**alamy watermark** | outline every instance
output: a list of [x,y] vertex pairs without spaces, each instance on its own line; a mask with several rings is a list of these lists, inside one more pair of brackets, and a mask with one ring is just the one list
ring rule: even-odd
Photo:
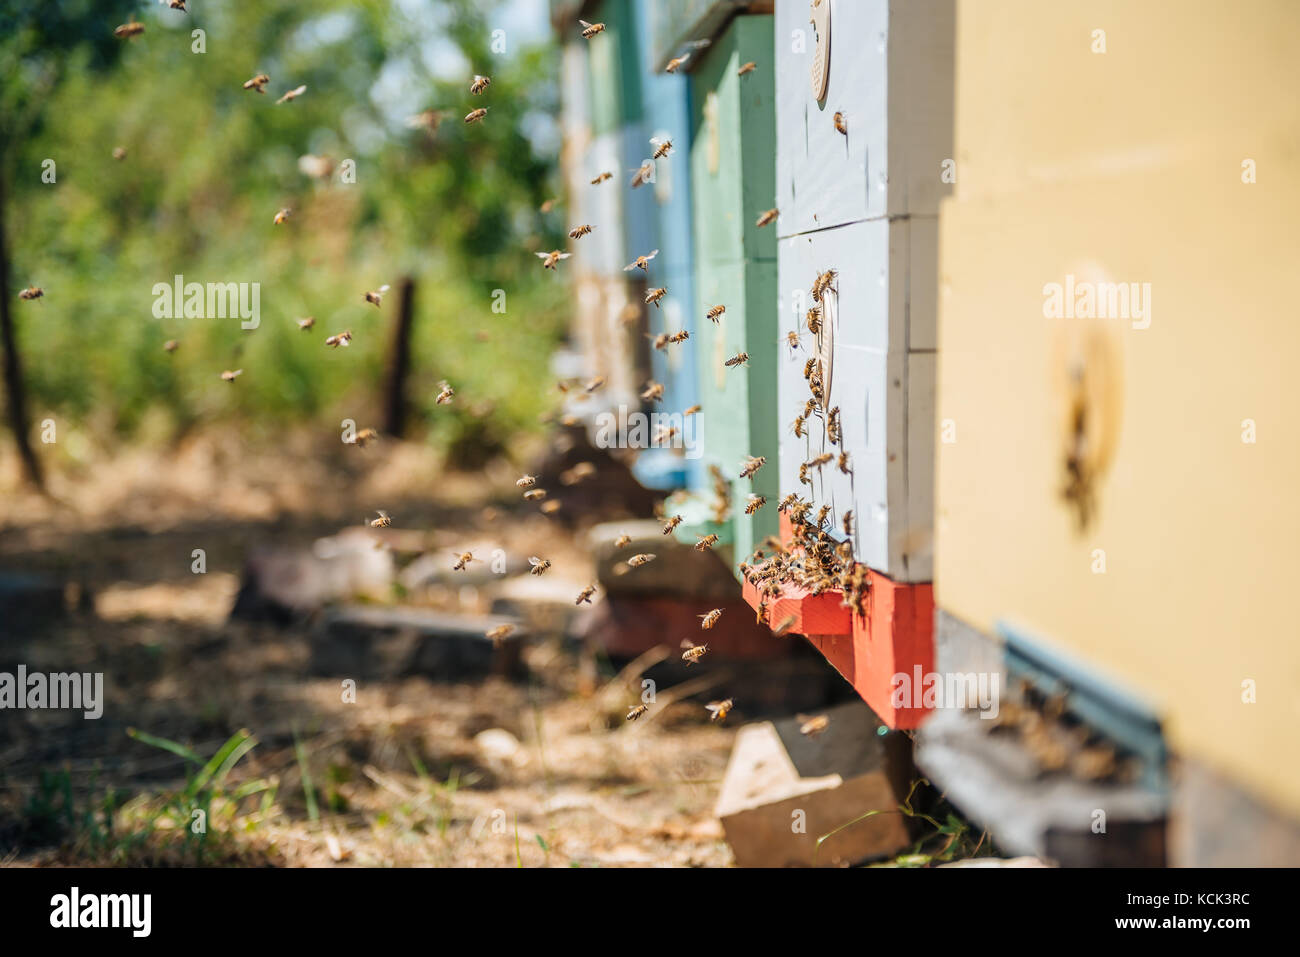
[[1147,329],[1151,323],[1151,283],[1124,283],[1077,281],[1073,274],[1067,274],[1064,283],[1052,282],[1045,284],[1042,290],[1044,297],[1043,313],[1046,318],[1090,318],[1131,320],[1132,329]]
[[982,719],[995,720],[1000,712],[1000,674],[996,672],[948,672],[944,673],[924,672],[919,664],[914,666],[913,674],[897,673],[891,678],[891,704],[896,709],[957,709],[978,708]]
[[185,283],[183,275],[176,274],[172,283],[158,282],[151,288],[155,299],[152,311],[155,318],[240,318],[243,330],[257,329],[260,322],[260,282],[195,283]]
[[661,412],[644,413],[638,410],[629,410],[628,406],[620,404],[617,411],[604,411],[595,416],[595,445],[600,448],[639,449],[664,448],[683,449],[686,459],[699,459],[703,453],[700,431],[700,416]]
[[103,713],[103,673],[29,673],[25,665],[19,664],[16,673],[0,672],[0,709],[64,709],[83,710],[85,719],[99,719]]

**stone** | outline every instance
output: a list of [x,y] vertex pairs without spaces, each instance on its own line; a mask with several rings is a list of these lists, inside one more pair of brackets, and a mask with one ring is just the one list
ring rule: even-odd
[[[633,595],[667,597],[740,598],[740,584],[725,562],[712,550],[697,550],[692,545],[662,533],[663,522],[656,520],[633,520],[595,525],[588,534],[588,542],[596,568],[597,580],[609,595]],[[627,567],[627,559],[638,553],[656,554],[656,560],[636,568]],[[613,543],[624,533],[632,538],[630,545],[619,548]]]

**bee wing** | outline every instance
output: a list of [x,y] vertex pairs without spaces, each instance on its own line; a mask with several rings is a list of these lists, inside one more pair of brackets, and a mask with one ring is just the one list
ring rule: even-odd
[[589,29],[594,25],[584,20],[580,19],[579,18],[579,22],[584,29]]
[[637,268],[637,264],[634,262],[626,266],[625,266],[623,271],[629,271]]
[[381,293],[387,292],[390,288],[390,285],[386,284],[381,285],[377,291]]
[[659,251],[657,248],[645,256],[647,261],[654,259],[658,255]]
[[549,253],[543,252],[536,252],[535,255],[540,258],[544,260],[548,258]]
[[688,649],[696,647],[693,642],[689,639],[683,639],[681,642],[680,647],[684,649]]
[[383,510],[377,510],[377,514],[382,518],[389,518],[389,515]]
[[724,702],[720,701],[706,703],[706,709],[714,713],[718,712],[723,708]]
[[569,258],[573,254],[566,252],[559,254],[558,258],[562,260]]
[[537,566],[542,563],[542,559],[536,556],[530,556],[528,560],[531,566]]

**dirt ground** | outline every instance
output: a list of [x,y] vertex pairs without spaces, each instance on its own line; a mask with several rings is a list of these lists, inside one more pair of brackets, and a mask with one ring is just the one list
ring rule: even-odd
[[[0,715],[0,864],[238,863],[280,866],[719,866],[732,859],[712,810],[735,730],[708,724],[697,702],[670,704],[651,721],[625,722],[623,714],[636,699],[632,684],[557,635],[540,637],[525,650],[528,678],[436,683],[417,678],[359,684],[355,702],[344,702],[339,680],[308,675],[309,628],[227,620],[247,550],[260,543],[309,545],[383,508],[393,515],[396,549],[441,551],[488,535],[523,557],[542,550],[575,581],[590,578],[590,561],[564,526],[516,505],[515,470],[503,463],[480,475],[445,475],[427,446],[390,442],[344,455],[306,437],[256,449],[235,436],[189,438],[180,447],[64,462],[50,479],[51,500],[21,492],[12,459],[0,465],[0,572],[43,573],[64,582],[69,613],[35,630],[0,623],[0,670],[103,671],[106,705],[99,721],[64,711],[7,711]],[[201,781],[187,797],[196,769],[174,754],[128,735],[131,728],[190,747],[206,760],[242,728],[258,742],[220,783]],[[480,590],[445,590],[420,598],[447,610],[485,612]],[[200,842],[187,815],[197,800],[207,809],[207,831]],[[206,574],[190,571],[194,548],[206,551]]]

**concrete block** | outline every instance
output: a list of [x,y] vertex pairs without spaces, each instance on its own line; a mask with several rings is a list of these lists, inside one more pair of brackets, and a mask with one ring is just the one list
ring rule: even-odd
[[[900,799],[882,738],[876,733],[880,723],[872,711],[858,701],[825,711],[831,720],[825,731],[813,738],[800,733],[801,720],[790,718],[746,726],[739,731],[715,808],[738,865],[752,867],[797,866],[840,866],[894,855],[910,844],[904,817],[897,810]],[[817,840],[871,811],[882,811],[843,828],[817,849]]]

